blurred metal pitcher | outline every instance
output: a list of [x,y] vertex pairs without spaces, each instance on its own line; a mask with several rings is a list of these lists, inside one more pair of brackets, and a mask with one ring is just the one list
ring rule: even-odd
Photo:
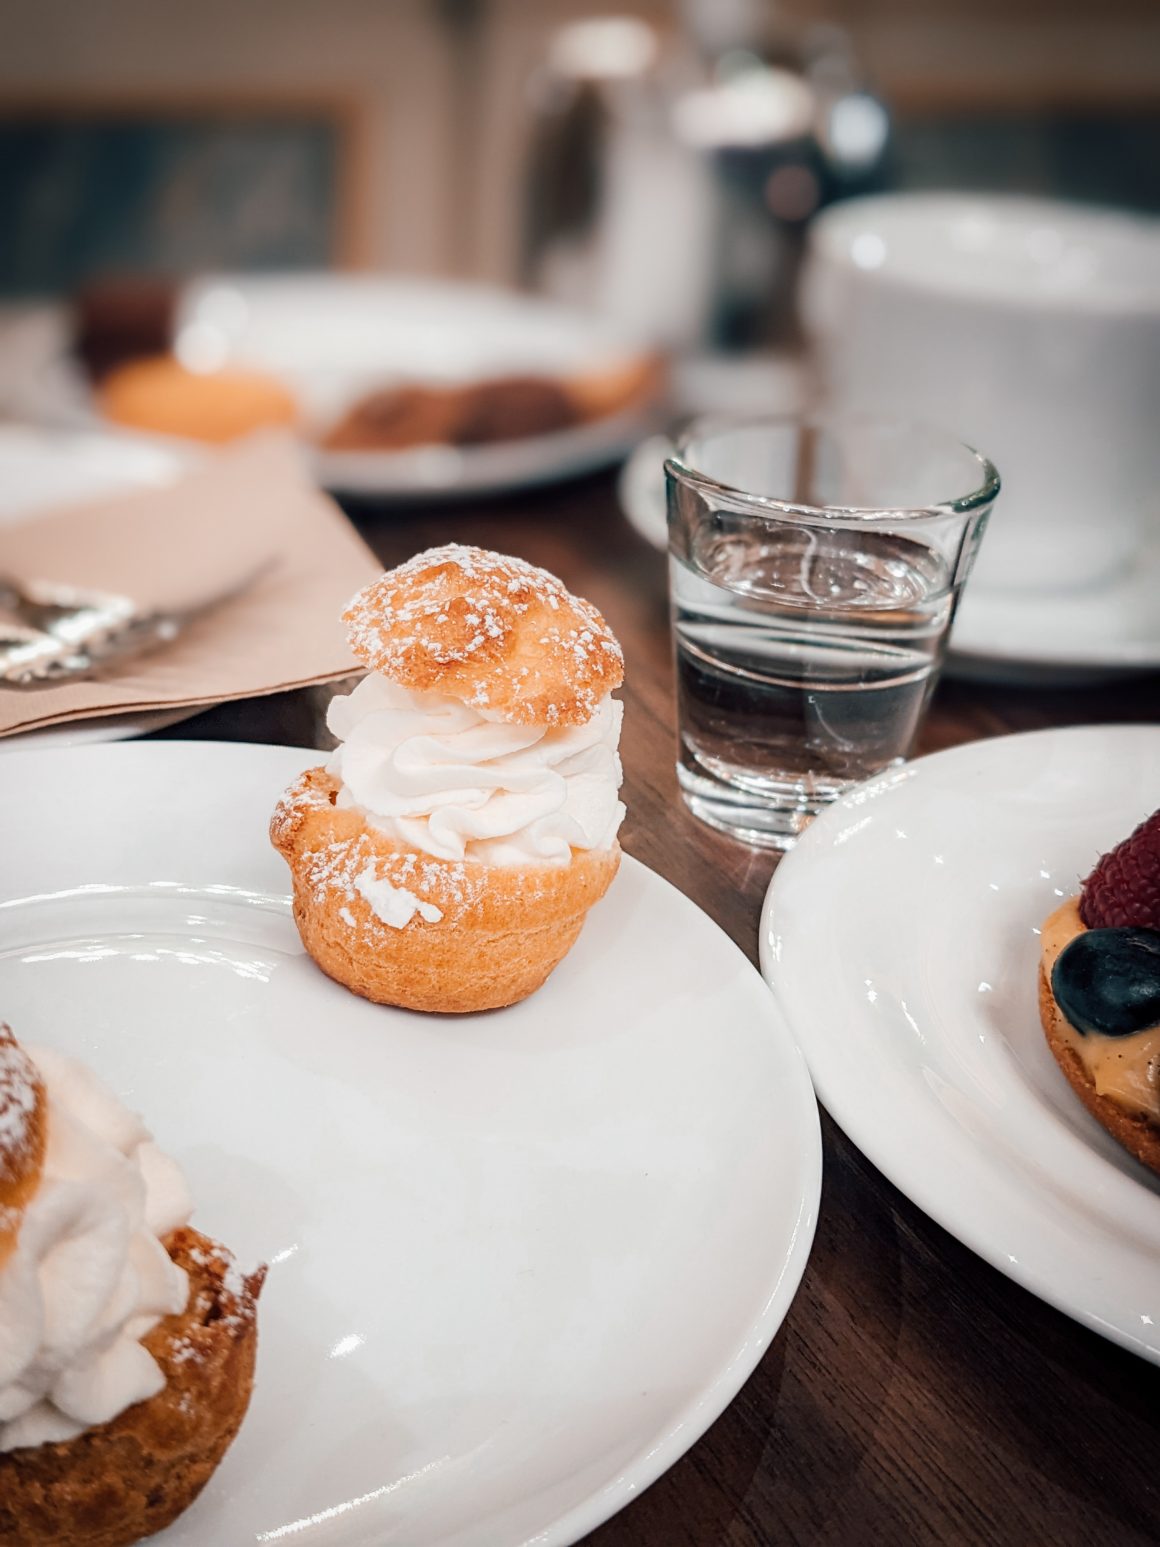
[[626,16],[578,21],[555,32],[545,60],[531,82],[532,121],[523,204],[521,278],[531,288],[591,309],[650,343],[669,345],[684,342],[703,302],[705,258],[697,249],[708,216],[700,173],[674,139],[669,124],[670,104],[692,62],[664,50],[656,32],[645,22]]
[[524,200],[521,279],[531,288],[588,308],[659,346],[727,348],[784,340],[794,321],[794,292],[802,232],[830,191],[841,191],[828,144],[833,85],[815,85],[813,61],[804,56],[801,68],[770,64],[748,47],[719,50],[721,39],[693,28],[686,39],[665,40],[638,18],[611,17],[574,23],[556,32],[532,85],[532,125]]

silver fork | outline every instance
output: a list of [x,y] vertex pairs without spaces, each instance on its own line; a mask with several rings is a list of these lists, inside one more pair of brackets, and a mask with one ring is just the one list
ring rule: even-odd
[[244,593],[272,568],[273,561],[267,560],[221,591],[181,609],[143,611],[127,596],[47,582],[24,582],[0,575],[0,611],[11,615],[0,619],[0,687],[17,690],[40,689],[95,675],[111,663],[122,663],[173,641],[194,622]]

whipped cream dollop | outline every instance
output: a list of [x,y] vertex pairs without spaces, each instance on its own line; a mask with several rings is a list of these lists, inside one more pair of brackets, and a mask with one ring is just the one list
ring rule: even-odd
[[342,784],[337,804],[359,808],[368,822],[416,850],[447,860],[471,859],[490,864],[569,863],[573,850],[604,850],[613,844],[625,810],[618,797],[622,774],[618,750],[623,705],[606,695],[588,721],[578,726],[515,725],[447,696],[412,691],[377,673],[371,673],[348,696],[336,696],[328,711],[328,727],[341,744],[325,766]]
[[47,1094],[46,1152],[41,1183],[26,1208],[15,1249],[0,1269],[0,1452],[74,1437],[160,1391],[165,1383],[161,1369],[139,1341],[163,1316],[184,1310],[188,1297],[187,1275],[171,1261],[159,1238],[186,1223],[193,1208],[180,1168],[153,1143],[146,1127],[83,1066],[56,1052],[28,1047],[27,1051],[40,1072]]

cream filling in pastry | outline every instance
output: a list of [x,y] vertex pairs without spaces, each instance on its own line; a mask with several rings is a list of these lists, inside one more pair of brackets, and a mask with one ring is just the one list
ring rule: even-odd
[[350,695],[335,697],[328,711],[328,727],[341,743],[325,767],[342,785],[337,805],[360,808],[366,821],[411,848],[444,860],[477,860],[491,865],[568,864],[574,850],[601,850],[612,846],[625,812],[618,795],[622,774],[618,750],[623,705],[609,695],[602,698],[590,720],[579,726],[515,725],[445,695],[413,692],[378,673],[370,673]]
[[[1130,1112],[1160,1121],[1160,1025],[1119,1037],[1079,1032],[1060,1010],[1060,1037],[1076,1054],[1092,1081],[1097,1094],[1109,1097]],[[1054,965],[1059,955],[1085,928],[1079,913],[1079,896],[1064,902],[1044,923],[1041,935],[1042,965],[1049,984]]]
[[40,1185],[25,1209],[15,1250],[0,1271],[0,1452],[74,1437],[160,1391],[165,1383],[161,1369],[139,1340],[165,1316],[183,1311],[189,1294],[186,1274],[171,1261],[160,1239],[187,1222],[193,1207],[180,1168],[153,1143],[147,1129],[85,1067],[51,1050],[27,1048],[42,1077],[47,1095],[46,1152]]

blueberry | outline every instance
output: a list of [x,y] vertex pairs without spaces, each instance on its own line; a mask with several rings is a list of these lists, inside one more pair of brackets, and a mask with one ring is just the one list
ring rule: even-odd
[[1058,956],[1051,974],[1051,986],[1058,1004],[1069,1021],[1081,1032],[1115,1037],[1129,1035],[1160,1023],[1160,932],[1141,928],[1106,928],[1089,930],[1077,936]]

